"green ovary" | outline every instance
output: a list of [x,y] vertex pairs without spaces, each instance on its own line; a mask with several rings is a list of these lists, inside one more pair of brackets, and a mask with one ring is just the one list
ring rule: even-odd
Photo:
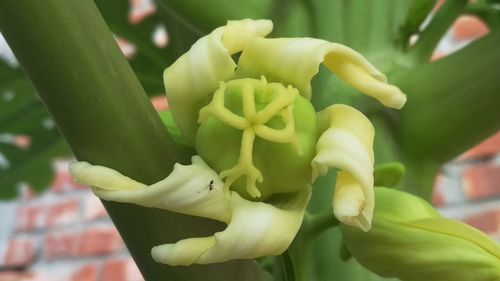
[[313,107],[306,99],[299,95],[298,90],[290,86],[286,87],[278,83],[269,83],[263,78],[259,80],[246,78],[234,80],[221,84],[210,103],[200,111],[199,120],[201,124],[196,134],[196,148],[201,157],[215,170],[224,181],[226,190],[233,189],[245,198],[263,200],[274,194],[295,192],[307,186],[311,179],[311,161],[314,155],[317,138],[316,115]]

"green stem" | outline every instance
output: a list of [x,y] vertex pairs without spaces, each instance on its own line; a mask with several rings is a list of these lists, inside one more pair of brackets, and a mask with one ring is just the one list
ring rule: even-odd
[[308,217],[308,221],[306,230],[305,230],[310,239],[311,239],[320,234],[326,230],[332,227],[338,226],[340,222],[334,217],[332,208],[328,209],[316,214],[310,214]]
[[448,0],[443,3],[441,7],[434,15],[430,23],[420,35],[418,40],[414,46],[409,51],[412,61],[416,63],[423,63],[428,62],[436,47],[444,35],[455,20],[462,12],[469,0]]
[[310,280],[311,259],[311,255],[313,243],[318,235],[331,228],[339,225],[339,221],[333,216],[333,209],[329,208],[318,213],[312,214],[306,212],[302,226],[299,232],[296,236],[289,250],[293,257],[295,272],[297,281],[305,281]]
[[[185,162],[187,158],[179,153],[130,67],[120,51],[92,0],[54,0],[34,1],[6,0],[0,2],[0,29],[78,159],[110,167],[144,183],[153,183],[167,176],[175,162]],[[150,256],[150,250],[152,246],[177,240],[181,238],[211,234],[223,226],[203,219],[180,215],[160,210],[140,207],[135,205],[103,202],[146,280],[260,280],[261,273],[252,261],[237,261],[209,266],[171,267],[154,262]]]
[[498,92],[500,88],[500,53],[497,48],[500,44],[500,32],[494,32],[454,54],[432,63],[421,65],[410,71],[401,71],[392,80],[397,85],[408,95],[408,102],[401,112],[401,124],[400,139],[403,151],[412,155],[417,158],[425,157],[441,163],[451,159],[499,129],[500,111],[500,96]]

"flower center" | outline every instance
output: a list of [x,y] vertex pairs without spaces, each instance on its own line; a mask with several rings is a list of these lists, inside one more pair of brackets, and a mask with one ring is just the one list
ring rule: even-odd
[[[220,177],[226,181],[224,187],[227,192],[235,181],[241,177],[246,177],[246,191],[253,197],[261,197],[261,192],[255,184],[263,182],[262,172],[254,165],[253,160],[254,141],[257,137],[270,142],[291,144],[299,155],[303,154],[296,132],[293,111],[295,98],[299,95],[298,90],[290,86],[286,88],[282,85],[277,83],[268,83],[263,76],[261,80],[249,79],[240,79],[227,82],[221,82],[219,89],[215,92],[212,101],[200,111],[199,123],[205,124],[209,117],[215,117],[230,127],[242,131],[240,154],[238,161],[234,166],[221,172]],[[233,112],[225,106],[226,95],[235,92],[241,93],[241,110],[235,109],[242,112]]]

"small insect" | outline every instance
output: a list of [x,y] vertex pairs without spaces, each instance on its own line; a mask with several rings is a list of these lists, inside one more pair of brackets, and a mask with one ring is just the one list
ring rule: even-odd
[[211,180],[207,186],[197,192],[199,193],[205,189],[208,189],[208,193],[209,192],[215,189],[214,184],[214,180]]

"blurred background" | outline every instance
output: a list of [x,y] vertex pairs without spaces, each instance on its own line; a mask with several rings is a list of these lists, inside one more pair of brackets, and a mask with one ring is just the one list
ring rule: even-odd
[[[3,191],[0,202],[0,281],[28,280],[117,281],[138,281],[143,279],[99,200],[93,195],[88,187],[73,183],[67,169],[69,151],[64,144],[54,142],[58,134],[49,116],[40,110],[39,100],[33,100],[35,91],[26,81],[6,43],[0,35],[0,99],[4,102],[23,96],[23,100],[19,102],[19,108],[24,108],[17,116],[11,117],[6,113],[15,110],[0,104],[0,118],[7,116],[18,123],[15,130],[11,130],[8,119],[0,120],[0,142],[0,185],[16,184],[16,188],[9,192]],[[483,231],[500,242],[500,131],[443,166],[436,178],[432,201],[444,216],[461,220]],[[487,26],[474,16],[461,16],[455,22],[437,48],[432,59],[437,60],[489,33]],[[156,12],[156,6],[149,0],[131,0],[127,22],[131,25],[138,25]],[[151,34],[151,41],[157,48],[164,48],[169,44],[168,27],[157,25]],[[137,54],[136,45],[117,36],[116,40],[125,56],[132,61]],[[150,100],[157,110],[168,110],[168,104],[165,96],[156,96]],[[15,161],[5,155],[8,147],[16,147]],[[33,122],[38,124],[36,129],[29,126]]]

